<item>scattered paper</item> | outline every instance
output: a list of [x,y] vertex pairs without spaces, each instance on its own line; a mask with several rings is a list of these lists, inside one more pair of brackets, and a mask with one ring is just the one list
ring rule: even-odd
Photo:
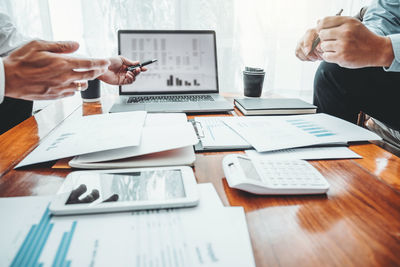
[[298,148],[279,150],[267,152],[258,152],[254,150],[246,150],[246,154],[250,157],[259,157],[263,159],[271,158],[290,159],[317,160],[318,159],[341,159],[358,158],[362,158],[362,157],[348,148],[344,146],[334,146],[330,147],[329,146],[325,147],[316,147]]
[[201,200],[199,206],[191,208],[103,214],[99,215],[67,216],[53,217],[49,215],[48,205],[52,197],[32,197],[4,198],[0,199],[0,208],[5,215],[0,222],[0,250],[2,254],[0,261],[0,266],[25,266],[30,265],[55,266],[255,266],[244,214],[243,207],[222,208],[212,196],[212,201],[207,201],[207,196],[211,194],[216,195],[215,190],[211,193],[209,186],[205,187],[199,186],[201,193]]
[[192,146],[198,143],[198,139],[191,123],[187,122],[186,114],[148,114],[145,123],[142,134],[141,143],[137,146],[127,146],[127,147],[81,155],[74,158],[74,163],[83,163],[108,161],[133,157],[159,152],[191,146]]
[[63,123],[42,140],[38,147],[34,150],[16,166],[16,168],[28,165],[89,153],[129,146],[136,146],[140,144],[142,130],[146,115],[146,111],[136,111],[134,112],[129,112],[105,114],[80,117],[67,118]]
[[271,151],[283,149],[335,143],[358,141],[381,140],[379,136],[368,130],[338,118],[325,114],[320,113],[318,114],[287,116],[268,116],[246,117],[238,117],[234,119],[223,121],[230,127],[255,148],[259,152]]

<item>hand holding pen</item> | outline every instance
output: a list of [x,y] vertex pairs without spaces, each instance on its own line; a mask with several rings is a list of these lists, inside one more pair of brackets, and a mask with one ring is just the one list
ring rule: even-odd
[[137,62],[137,63],[133,65],[128,67],[127,70],[129,71],[133,71],[137,68],[142,68],[147,65],[154,63],[158,61],[157,59],[151,59],[153,60],[149,60],[142,63]]
[[[97,78],[105,82],[114,85],[124,85],[133,83],[138,75],[142,72],[147,71],[147,69],[141,65],[139,61],[132,61],[122,56],[114,57],[108,59],[110,63],[107,72]],[[128,68],[132,66],[138,66],[130,70]]]
[[[320,38],[318,35],[313,42],[312,45],[310,52],[308,54],[312,53],[320,42]],[[335,15],[337,16],[341,16],[341,15],[343,11],[343,9],[342,9]]]
[[147,71],[146,65],[148,65],[157,62],[157,59],[148,60],[142,63],[138,61],[132,61],[122,56],[111,58],[109,60],[111,64],[110,65],[106,73],[99,77],[99,79],[110,84],[117,85],[124,85],[133,83],[138,75],[142,72]]
[[[300,60],[305,61],[313,61],[322,60],[321,53],[323,52],[320,50],[318,45],[320,41],[316,27],[311,29],[307,30],[303,37],[302,38],[298,43],[296,49],[296,55]],[[341,15],[341,14],[343,10],[342,8],[336,15]]]

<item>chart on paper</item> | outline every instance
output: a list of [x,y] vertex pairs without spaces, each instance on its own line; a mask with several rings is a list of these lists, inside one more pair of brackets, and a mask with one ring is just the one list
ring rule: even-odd
[[138,60],[142,62],[151,59],[158,59],[157,62],[148,66],[148,71],[141,74],[134,84],[121,87],[123,92],[134,91],[148,92],[166,89],[170,91],[209,89],[208,90],[216,89],[216,76],[214,42],[212,34],[176,34],[172,33],[164,34],[122,34],[120,40],[121,44],[121,55],[125,56],[134,60]]
[[265,116],[243,117],[232,117],[224,119],[224,123],[232,129],[251,145],[259,152],[273,151],[277,150],[310,146],[315,145],[337,144],[339,143],[344,144],[348,142],[375,140],[380,140],[379,136],[367,130],[343,120],[323,113],[318,114],[285,116]]
[[237,207],[224,209],[215,190],[210,184],[199,185],[199,194],[204,197],[201,203],[195,208],[181,209],[172,209],[73,216],[53,216],[49,213],[48,206],[53,196],[34,197],[0,198],[0,209],[8,216],[3,216],[0,222],[0,249],[1,253],[0,266],[144,266],[158,266],[163,267],[182,266],[232,266],[236,263],[240,266],[254,266],[254,262],[243,209]]

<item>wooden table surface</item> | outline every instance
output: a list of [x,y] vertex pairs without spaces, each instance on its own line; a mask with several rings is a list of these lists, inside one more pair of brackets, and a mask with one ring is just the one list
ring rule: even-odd
[[[257,266],[400,266],[400,159],[388,152],[373,144],[366,143],[349,146],[352,150],[361,155],[363,159],[335,160],[323,160],[310,162],[326,177],[331,186],[326,195],[310,196],[256,196],[228,187],[222,170],[221,161],[225,153],[208,153],[196,154],[195,174],[199,183],[212,182],[225,206],[244,206],[252,245]],[[82,104],[80,98],[69,98],[57,102],[0,136],[0,197],[41,195],[54,194],[58,189],[66,176],[72,170],[52,168],[53,162],[17,170],[12,168],[38,145],[43,138],[65,119],[72,114],[86,115],[103,113],[108,111],[113,101],[113,97],[107,97],[100,103]]]

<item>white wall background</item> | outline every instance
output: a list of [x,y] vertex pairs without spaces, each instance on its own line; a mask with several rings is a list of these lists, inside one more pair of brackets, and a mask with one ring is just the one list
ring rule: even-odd
[[[271,92],[286,96],[299,97],[311,102],[313,78],[318,63],[302,62],[295,57],[294,51],[297,42],[307,28],[313,27],[319,18],[337,13],[340,8],[344,9],[343,15],[354,15],[362,6],[367,5],[370,0],[298,0],[294,1],[280,0],[119,0],[1,0],[0,9],[11,16],[22,33],[32,37],[51,40],[77,40],[81,45],[79,53],[95,57],[107,57],[117,54],[117,29],[211,29],[217,31],[218,60],[221,92],[238,92],[242,90],[241,71],[245,65],[266,68],[267,75],[263,92]],[[108,92],[118,92],[110,88]]]

